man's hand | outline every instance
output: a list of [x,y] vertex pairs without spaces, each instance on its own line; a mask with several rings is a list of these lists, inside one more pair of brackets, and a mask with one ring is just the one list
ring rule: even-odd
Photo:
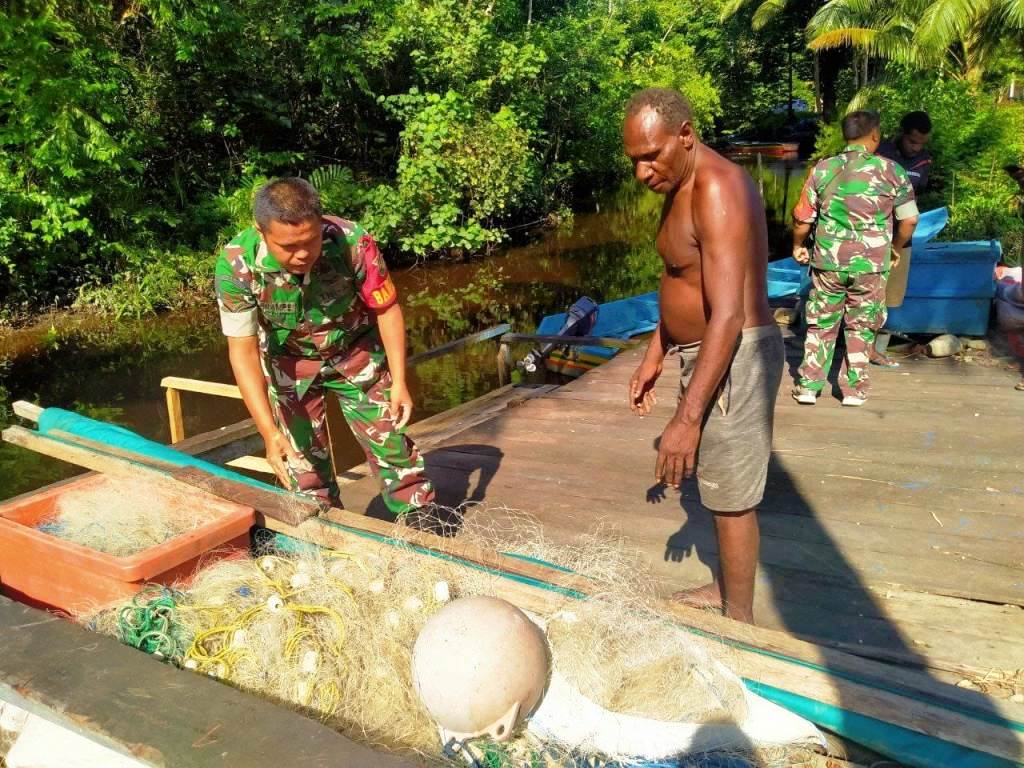
[[901,248],[893,248],[891,253],[890,262],[890,269],[894,269],[901,261],[904,255],[908,255],[909,259],[910,250],[910,246],[908,245]]
[[808,248],[802,244],[798,246],[794,245],[792,253],[793,257],[796,262],[802,265],[808,264],[810,260],[810,254]]
[[396,429],[401,429],[405,427],[409,420],[412,414],[413,405],[411,396],[406,385],[391,387],[390,407],[390,413],[392,418],[395,422]]
[[701,436],[701,423],[686,423],[676,418],[669,422],[661,436],[654,480],[678,488],[683,479],[691,477],[696,469],[696,455]]
[[654,391],[654,386],[663,369],[663,363],[651,363],[645,360],[637,369],[631,378],[629,384],[629,401],[631,410],[636,414],[643,416],[649,414],[657,401]]
[[286,488],[292,487],[288,467],[289,461],[298,462],[303,458],[295,451],[286,435],[279,430],[264,438],[266,449],[266,459],[279,479]]

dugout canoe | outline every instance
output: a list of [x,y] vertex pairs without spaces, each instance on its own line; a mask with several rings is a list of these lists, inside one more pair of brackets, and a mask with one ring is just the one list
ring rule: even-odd
[[[924,768],[951,766],[974,768],[1020,765],[1024,755],[1024,726],[1017,708],[992,699],[981,708],[972,692],[939,683],[916,671],[858,657],[801,640],[777,631],[759,630],[752,635],[744,625],[666,602],[660,606],[666,620],[712,644],[728,649],[729,663],[752,692],[815,723],[904,764]],[[212,471],[187,455],[116,428],[72,414],[42,410],[40,431],[12,428],[4,433],[5,440],[104,472],[154,472],[256,508],[258,522],[277,533],[319,545],[359,552],[382,546],[407,546],[416,556],[452,558],[501,577],[501,595],[524,608],[542,611],[555,599],[585,599],[594,587],[587,579],[543,564],[482,552],[457,541],[414,530],[396,531],[390,524],[335,508],[299,521],[294,503],[270,486]],[[55,703],[54,694],[39,691],[34,681],[39,672],[38,642],[27,644],[21,629],[58,626],[48,619],[37,625],[29,609],[5,601],[0,629],[6,651],[0,662],[0,697],[18,696],[43,709]],[[96,715],[63,702],[62,717],[69,712],[92,734]],[[109,740],[110,722],[98,730]],[[62,637],[78,629],[60,627]],[[117,723],[117,733],[127,733],[124,723]]]

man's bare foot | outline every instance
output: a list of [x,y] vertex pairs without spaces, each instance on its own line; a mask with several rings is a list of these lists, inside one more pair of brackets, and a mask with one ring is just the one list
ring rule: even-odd
[[734,620],[749,624],[753,624],[754,623],[752,610],[738,609],[730,605],[726,605],[724,612],[725,616]]
[[672,594],[670,600],[692,607],[705,609],[710,608],[722,610],[723,602],[720,588],[718,582],[712,582],[704,586],[678,591]]

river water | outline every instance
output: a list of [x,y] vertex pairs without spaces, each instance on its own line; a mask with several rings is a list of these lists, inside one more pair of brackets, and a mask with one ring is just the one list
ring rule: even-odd
[[[410,350],[414,353],[503,322],[511,322],[514,331],[533,332],[542,316],[561,311],[583,294],[601,303],[656,289],[661,266],[652,244],[662,198],[628,185],[590,212],[578,213],[571,223],[483,258],[465,262],[437,262],[393,271],[407,317]],[[6,390],[7,402],[0,401],[0,419],[13,400],[27,400],[46,406],[57,406],[123,425],[160,442],[170,441],[162,378],[169,375],[225,382],[232,381],[212,295],[182,312],[130,322],[63,316],[0,337],[0,395]],[[494,342],[485,342],[416,366],[410,373],[410,385],[416,406],[415,420],[436,414],[498,387]],[[803,163],[776,161],[759,164],[747,163],[765,198],[774,258],[788,254],[784,214],[793,207],[803,176]],[[80,472],[77,468],[5,443],[0,444],[0,500]],[[240,401],[183,393],[186,434],[191,435],[239,421],[247,416]],[[342,422],[336,403],[328,410],[338,469],[358,464],[363,456]]]

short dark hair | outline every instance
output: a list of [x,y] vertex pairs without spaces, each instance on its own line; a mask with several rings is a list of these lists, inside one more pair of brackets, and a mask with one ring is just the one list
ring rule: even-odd
[[297,224],[313,219],[319,219],[322,215],[322,208],[319,194],[311,183],[298,177],[283,177],[265,184],[255,195],[253,206],[253,214],[258,225],[263,228],[269,227],[273,220],[288,224]]
[[648,88],[635,93],[627,102],[625,111],[627,119],[633,117],[646,108],[652,109],[659,114],[667,127],[671,130],[678,130],[685,122],[693,120],[693,114],[691,105],[684,95],[674,89],[660,88]]
[[876,111],[860,110],[849,113],[842,119],[842,132],[844,140],[849,141],[866,137],[873,130],[880,127],[880,116]]
[[917,131],[923,134],[930,134],[932,128],[932,124],[928,113],[924,111],[914,111],[905,114],[901,120],[901,129],[903,133],[908,134],[912,131]]

